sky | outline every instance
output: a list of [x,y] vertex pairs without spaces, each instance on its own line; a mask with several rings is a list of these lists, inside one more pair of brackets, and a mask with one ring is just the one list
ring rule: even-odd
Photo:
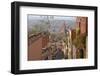
[[[75,21],[76,19],[76,17],[72,16],[48,16],[49,18],[49,20],[71,20]],[[31,20],[35,20],[33,19],[38,20],[47,19],[47,15],[43,16],[44,15],[34,15],[30,14],[32,15],[28,15],[28,19]]]

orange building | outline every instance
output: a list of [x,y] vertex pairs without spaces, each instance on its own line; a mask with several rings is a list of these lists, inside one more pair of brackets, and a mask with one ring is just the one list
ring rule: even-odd
[[83,34],[87,34],[88,26],[88,21],[87,23],[88,18],[86,17],[77,17],[76,22],[76,27],[79,28],[81,36]]
[[[79,53],[77,53],[77,54],[82,56],[83,54],[83,58],[86,58],[87,56],[87,51],[89,51],[85,48],[87,48],[87,42],[86,37],[87,39],[88,33],[88,17],[77,17],[76,22],[76,28],[80,29],[79,30],[79,33],[78,33],[83,40],[82,39],[82,44],[80,44],[81,49],[83,49],[83,52]],[[78,51],[80,52],[79,49]],[[85,43],[84,41],[85,40]],[[84,38],[85,38],[85,39],[84,39]]]
[[28,60],[40,60],[45,59],[41,57],[44,57],[42,55],[43,51],[43,47],[44,49],[47,45],[49,41],[49,37],[46,35],[44,35],[40,33],[36,35],[31,37],[31,40],[29,37],[28,43],[29,41],[28,48]]
[[44,35],[42,38],[42,48],[45,48],[48,44],[49,40],[49,36]]

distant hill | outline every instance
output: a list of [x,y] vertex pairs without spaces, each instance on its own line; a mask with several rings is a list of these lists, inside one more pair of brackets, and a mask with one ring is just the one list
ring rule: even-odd
[[46,20],[38,20],[40,19],[36,20],[35,19],[33,20],[28,20],[28,32],[32,31],[34,29],[38,30],[42,30],[46,31],[48,28],[52,33],[53,31],[58,32],[62,25],[64,25],[65,22],[65,25],[69,27],[70,28],[75,28],[75,20],[50,20],[49,22]]

